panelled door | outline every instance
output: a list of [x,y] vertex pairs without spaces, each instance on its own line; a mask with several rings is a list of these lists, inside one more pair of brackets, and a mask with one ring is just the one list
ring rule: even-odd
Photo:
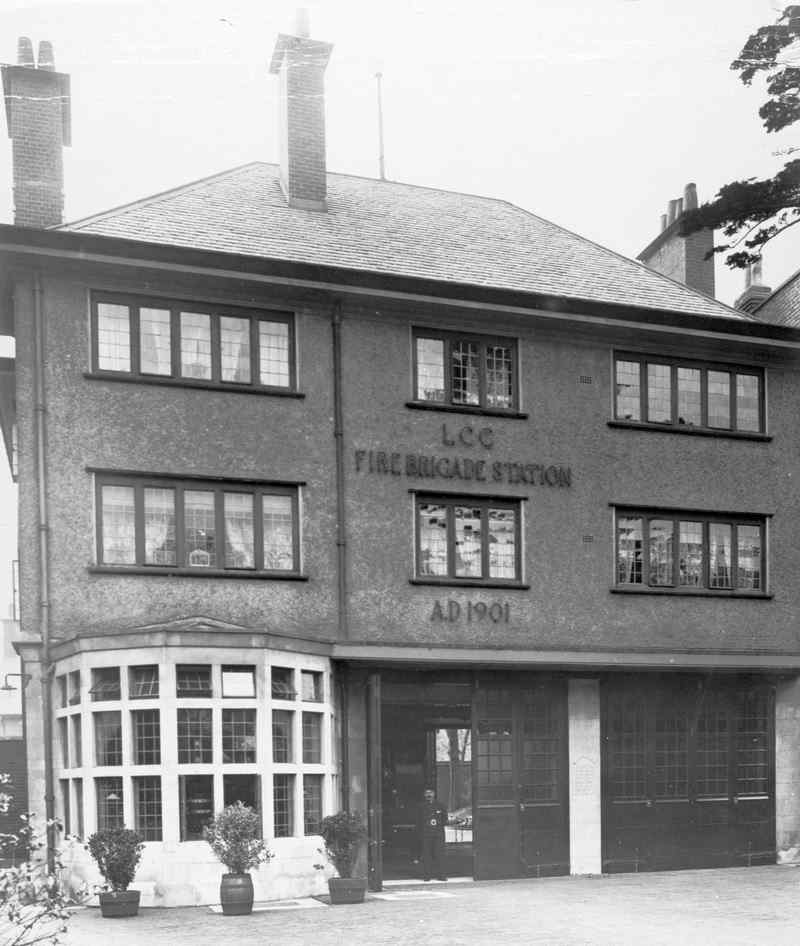
[[773,696],[769,685],[734,679],[720,681],[698,676],[677,676],[670,678],[611,678],[605,686],[603,720],[603,871],[653,870],[774,862],[774,774]]
[[562,874],[569,872],[569,847],[566,688],[565,682],[529,676],[496,678],[482,676],[476,689],[473,708],[473,744],[476,750],[473,765],[473,801],[476,879]]

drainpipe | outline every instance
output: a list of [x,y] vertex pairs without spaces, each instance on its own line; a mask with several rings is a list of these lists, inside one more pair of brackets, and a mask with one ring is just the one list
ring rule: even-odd
[[[347,554],[345,524],[344,463],[344,430],[342,396],[342,354],[341,331],[342,320],[341,301],[336,300],[332,313],[334,432],[337,522],[337,544],[338,630],[338,640],[345,640],[348,635],[347,608]],[[350,797],[349,774],[349,724],[348,675],[345,667],[339,668],[339,683],[341,722],[341,756],[342,773],[341,784],[342,808],[349,810]]]
[[46,416],[46,404],[44,380],[44,337],[41,275],[37,272],[33,276],[34,384],[34,422],[36,430],[36,473],[38,500],[39,556],[40,575],[39,594],[40,629],[42,644],[42,698],[45,782],[46,852],[48,869],[54,871],[56,841],[53,820],[55,816],[54,805],[54,774],[53,767],[51,686],[49,574],[49,530],[47,508],[47,487],[45,458],[46,440],[45,420]]

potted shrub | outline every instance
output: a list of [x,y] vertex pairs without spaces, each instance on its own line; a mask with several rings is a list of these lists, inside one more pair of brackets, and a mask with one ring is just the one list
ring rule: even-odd
[[341,811],[323,819],[320,832],[325,844],[325,852],[340,876],[328,880],[329,890],[332,904],[363,902],[366,889],[366,878],[352,878],[361,845],[367,840],[368,834],[360,816],[350,811]]
[[105,881],[106,889],[98,893],[102,917],[120,917],[137,916],[139,907],[140,890],[127,890],[134,877],[144,844],[141,839],[134,831],[124,828],[115,828],[97,832],[91,835],[87,843],[87,848],[96,862]]
[[204,836],[218,860],[230,870],[222,876],[220,887],[220,901],[224,915],[248,915],[252,910],[254,896],[252,880],[249,871],[272,857],[266,842],[260,837],[261,821],[260,815],[240,801],[223,808],[204,830]]

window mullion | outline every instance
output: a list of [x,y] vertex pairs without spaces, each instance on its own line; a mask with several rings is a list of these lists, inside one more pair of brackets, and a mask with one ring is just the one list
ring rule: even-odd
[[455,560],[455,505],[449,502],[445,507],[447,519],[447,573],[448,577],[452,578],[456,577]]
[[222,382],[221,367],[221,344],[220,317],[216,314],[209,314],[210,330],[211,358],[211,371],[212,381]]
[[263,492],[259,490],[254,492],[253,497],[253,514],[254,518],[253,527],[254,556],[253,561],[256,570],[264,570],[263,549]]
[[185,519],[184,496],[184,490],[183,486],[176,484],[175,491],[175,511],[176,567],[183,567],[186,565],[185,540]]
[[134,486],[134,516],[135,560],[137,565],[141,565],[145,564],[145,538],[144,495],[144,487],[141,483]]

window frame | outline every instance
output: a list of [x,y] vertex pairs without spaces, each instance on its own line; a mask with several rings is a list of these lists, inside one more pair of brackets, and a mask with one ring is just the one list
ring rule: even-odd
[[[614,592],[696,596],[770,598],[768,566],[768,515],[628,506],[614,506],[614,579],[612,588]],[[674,549],[680,545],[680,522],[701,522],[703,559],[701,585],[681,585],[679,581],[680,555]],[[670,583],[650,584],[650,524],[651,520],[672,521],[673,528],[672,579]],[[620,555],[620,522],[622,518],[642,519],[642,581],[625,583],[619,580]],[[760,588],[737,587],[739,549],[738,526],[758,527],[760,531]],[[731,526],[731,554],[730,561],[731,583],[730,587],[711,587],[710,582],[710,528],[713,524]]]
[[[172,299],[102,291],[92,291],[90,301],[91,323],[91,377],[181,386],[294,396],[299,396],[297,390],[297,370],[295,314],[284,309],[254,308],[181,299]],[[128,314],[130,368],[119,370],[99,367],[99,306],[103,304],[127,306]],[[192,378],[181,375],[180,320],[181,313],[209,315],[210,321],[211,378]],[[170,311],[170,374],[141,371],[141,356],[140,311],[143,307]],[[225,317],[245,319],[249,321],[250,355],[250,382],[223,381],[221,370],[220,320]],[[261,384],[261,356],[259,326],[262,322],[286,324],[288,331],[288,382],[286,386]]]
[[[268,578],[294,580],[306,578],[301,574],[300,535],[300,484],[275,483],[267,481],[236,480],[155,474],[124,473],[91,469],[95,481],[96,565],[90,567],[91,571],[164,575]],[[134,563],[107,563],[103,561],[104,524],[103,518],[103,487],[127,487],[134,491]],[[214,493],[215,566],[189,565],[186,560],[184,493],[197,491]],[[145,493],[146,489],[170,489],[174,495],[175,565],[147,563],[146,558]],[[285,496],[290,499],[292,522],[292,569],[264,569],[264,548],[263,497]],[[243,494],[253,498],[253,566],[234,567],[225,564],[225,494]]]
[[[420,584],[448,585],[474,587],[505,587],[524,588],[522,539],[523,533],[522,513],[523,503],[522,498],[415,492],[413,496],[414,504],[414,574],[413,583]],[[469,506],[482,509],[481,523],[488,523],[488,510],[493,509],[510,509],[515,511],[515,578],[493,577],[489,575],[489,541],[482,541],[481,554],[481,564],[486,573],[479,576],[456,576],[455,571],[455,517],[452,511],[458,506]],[[421,543],[420,506],[427,503],[443,505],[447,511],[447,575],[424,574],[420,569],[422,547]],[[483,526],[488,538],[488,525]]]
[[[612,356],[612,425],[712,436],[759,439],[771,439],[767,432],[766,371],[760,366],[721,362],[699,359],[688,359],[677,356],[661,355],[623,350],[614,350]],[[670,367],[670,412],[671,418],[670,422],[649,421],[648,416],[648,368],[650,364]],[[678,392],[677,373],[680,368],[700,371],[700,400],[701,422],[696,424],[678,422]],[[619,415],[617,392],[617,366],[619,362],[634,362],[639,364],[639,419],[628,419]],[[708,399],[708,373],[717,371],[730,375],[729,407],[730,427],[711,426],[708,421],[709,406]],[[757,430],[740,429],[738,425],[737,398],[737,380],[738,376],[756,376],[759,381],[758,411],[759,421]]]
[[[508,336],[412,327],[412,396],[408,406],[447,411],[503,416],[526,417],[520,413],[519,368],[519,351],[517,339]],[[479,348],[479,395],[478,404],[461,404],[453,400],[452,373],[452,345],[456,342],[477,344]],[[418,384],[418,339],[428,339],[444,342],[444,400],[438,401],[420,398]],[[511,353],[511,405],[506,408],[487,404],[487,381],[486,350],[489,345],[508,347]]]

